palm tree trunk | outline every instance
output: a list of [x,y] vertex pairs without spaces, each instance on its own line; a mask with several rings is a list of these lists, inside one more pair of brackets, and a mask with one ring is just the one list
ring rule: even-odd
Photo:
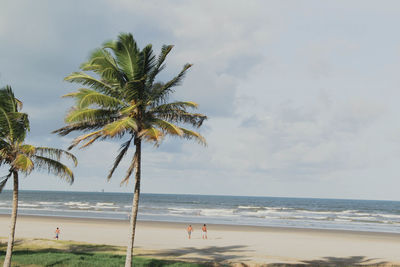
[[16,223],[17,218],[18,200],[18,172],[14,171],[13,172],[13,179],[14,177],[13,186],[13,197],[12,212],[11,217],[10,230],[7,248],[6,255],[3,267],[10,267],[11,265],[12,252],[14,244],[14,240]]
[[132,259],[133,249],[135,234],[136,223],[138,210],[140,193],[140,189],[141,167],[141,140],[135,138],[135,143],[136,149],[134,159],[135,169],[134,167],[135,175],[134,196],[133,198],[131,218],[130,223],[130,232],[127,250],[126,258],[125,267],[132,267]]

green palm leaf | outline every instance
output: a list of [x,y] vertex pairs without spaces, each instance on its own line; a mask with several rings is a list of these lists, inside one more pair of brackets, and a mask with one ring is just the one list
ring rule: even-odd
[[117,136],[121,136],[127,132],[133,132],[137,131],[138,127],[138,125],[135,119],[130,117],[126,117],[118,120],[114,122],[107,124],[104,128],[104,135],[112,137]]
[[108,120],[108,119],[113,117],[117,117],[116,112],[111,110],[105,109],[98,109],[92,108],[76,109],[74,108],[70,110],[65,119],[66,123],[85,122],[95,122],[104,120]]
[[153,85],[155,77],[165,68],[164,62],[167,56],[170,52],[174,46],[172,45],[164,45],[161,50],[161,52],[158,58],[157,63],[153,69],[151,71],[148,77],[148,80],[147,85],[150,89],[152,85]]
[[[89,75],[84,72],[74,72],[68,76],[63,79],[72,83],[78,83],[83,85],[84,86],[88,86],[100,92],[109,94],[110,95],[116,95],[119,93],[118,90],[111,85],[95,78],[90,75]],[[74,95],[76,93],[71,93],[73,94],[69,94],[65,95],[65,97],[69,97]]]
[[152,127],[151,128],[145,129],[138,133],[138,137],[145,139],[147,141],[153,142],[157,145],[163,139],[164,135],[161,131],[156,128]]
[[8,172],[10,173],[2,177],[0,177],[0,193],[1,193],[5,186],[9,178],[11,177],[12,173],[13,172]]
[[66,157],[65,158],[72,161],[75,167],[76,165],[77,167],[78,162],[76,157],[73,154],[61,149],[59,149],[48,147],[36,147],[35,150],[35,152],[37,156],[42,156],[58,161],[60,161],[62,157]]
[[184,132],[183,137],[190,140],[190,139],[194,139],[194,140],[198,141],[198,143],[203,145],[207,145],[206,141],[204,137],[198,133],[194,131],[189,130],[184,128],[179,128]]
[[131,142],[133,138],[133,135],[129,140],[121,145],[119,153],[116,158],[114,162],[113,166],[109,173],[107,177],[108,180],[111,179],[112,176],[114,172],[123,158],[126,154],[130,146]]
[[28,174],[33,170],[34,166],[34,164],[30,157],[23,154],[18,154],[14,160],[11,164],[13,168],[14,169],[21,172]]
[[175,135],[182,136],[184,133],[179,127],[167,121],[166,121],[159,119],[155,119],[154,122],[155,126],[156,125],[168,133],[172,135]]
[[78,92],[71,94],[65,95],[65,97],[74,97],[77,102],[77,107],[80,109],[86,108],[92,105],[97,105],[104,108],[115,108],[119,106],[124,104],[123,102],[116,98],[102,93],[94,90],[82,88]]
[[34,156],[33,159],[36,169],[46,171],[50,174],[53,174],[63,179],[64,179],[71,184],[74,182],[74,176],[72,171],[65,165],[56,160],[45,157],[39,156]]
[[181,84],[186,72],[192,65],[190,64],[186,64],[178,75],[165,84],[161,87],[153,90],[151,100],[152,100],[157,103],[161,103],[165,102],[170,93],[172,92],[173,88]]
[[130,80],[134,79],[135,75],[137,71],[137,66],[139,50],[136,43],[131,34],[121,34],[118,38],[118,40],[105,43],[103,47],[111,49],[114,53],[119,66]]

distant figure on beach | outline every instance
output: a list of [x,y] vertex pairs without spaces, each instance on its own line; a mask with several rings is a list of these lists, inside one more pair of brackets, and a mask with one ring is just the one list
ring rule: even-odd
[[202,228],[202,239],[207,239],[207,228],[205,223]]
[[191,225],[190,224],[187,228],[188,236],[189,239],[191,239],[191,233],[194,231]]
[[60,229],[57,227],[55,231],[55,239],[59,240]]

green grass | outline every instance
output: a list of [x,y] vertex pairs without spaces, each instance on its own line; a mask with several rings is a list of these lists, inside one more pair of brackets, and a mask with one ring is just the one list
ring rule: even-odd
[[[118,247],[103,245],[94,245],[82,243],[78,243],[67,241],[57,241],[37,239],[31,240],[18,240],[15,246],[12,259],[12,266],[31,267],[44,266],[61,267],[65,266],[80,267],[101,267],[124,266],[125,260],[125,256],[120,254],[123,253],[122,247]],[[143,267],[152,266],[156,267],[160,266],[181,267],[202,267],[207,265],[156,259],[152,258],[138,257],[134,257],[134,266]],[[2,265],[5,255],[5,243],[0,243],[0,264]]]
[[[49,266],[60,267],[64,266],[79,267],[105,266],[103,267],[120,266],[124,266],[125,257],[121,255],[117,255],[102,253],[90,253],[68,252],[62,252],[50,249],[46,249],[42,250],[27,250],[15,251],[13,255],[13,262],[12,266]],[[139,267],[152,266],[156,267],[159,266],[182,267],[199,267],[204,265],[188,263],[174,262],[162,260],[148,258],[134,257],[134,266],[141,266]],[[4,252],[0,259],[1,264],[4,259]]]

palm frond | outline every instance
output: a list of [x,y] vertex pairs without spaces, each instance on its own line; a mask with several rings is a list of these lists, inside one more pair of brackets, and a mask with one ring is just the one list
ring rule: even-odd
[[15,97],[11,87],[12,86],[6,86],[0,89],[0,106],[6,113],[11,112],[16,112],[22,108],[22,105],[17,104],[21,101],[18,101]]
[[128,107],[124,108],[119,112],[124,115],[128,115],[137,114],[137,110],[139,105],[140,105],[140,101],[139,103],[135,103],[135,101],[131,101],[130,105]]
[[119,66],[124,72],[130,80],[134,78],[137,71],[137,66],[138,56],[139,52],[137,44],[132,35],[133,34],[127,34],[123,33],[118,36],[118,40],[105,43],[103,48],[108,48],[112,50],[116,56],[116,60]]
[[155,142],[155,143],[157,146],[162,139],[163,139],[164,135],[161,131],[154,127],[152,127],[141,131],[138,135],[138,137],[150,142]]
[[110,110],[106,109],[88,108],[80,109],[72,108],[65,118],[65,122],[69,123],[84,122],[94,122],[107,120],[110,118],[116,117],[118,116],[115,111]]
[[138,64],[139,68],[134,78],[137,80],[141,79],[147,76],[152,69],[154,68],[155,64],[155,57],[153,53],[152,46],[151,44],[150,44],[143,48],[139,55],[139,60]]
[[78,162],[76,157],[71,153],[64,150],[55,148],[47,147],[36,147],[35,151],[37,156],[42,156],[55,160],[60,161],[62,157],[64,157],[72,161],[75,167],[77,166]]
[[[7,150],[11,150],[12,149],[9,143],[5,141],[0,138],[0,150],[3,149]],[[0,155],[0,159],[2,157],[1,153]]]
[[122,136],[124,133],[129,132],[133,132],[137,131],[138,127],[138,125],[135,119],[131,117],[125,117],[108,124],[104,127],[104,135],[106,135],[112,137],[117,136],[115,135]]
[[149,111],[153,114],[153,116],[172,122],[177,123],[186,123],[190,124],[195,127],[200,127],[207,118],[204,114],[194,113],[187,112],[185,108],[182,108],[178,105],[171,103],[173,105],[167,104],[161,105],[154,108]]
[[124,103],[118,99],[114,97],[98,92],[94,90],[84,88],[80,88],[78,92],[66,95],[64,96],[69,97],[73,97],[75,98],[77,107],[80,109],[86,108],[92,105],[97,105],[104,108],[115,108],[121,105],[124,105]]
[[179,127],[167,121],[166,121],[159,119],[155,119],[154,122],[155,126],[156,125],[168,133],[168,134],[181,136],[185,133]]
[[124,183],[127,184],[131,176],[137,162],[137,155],[135,154],[125,176],[125,178],[120,182],[120,186],[122,186]]
[[2,136],[6,136],[11,140],[13,140],[14,134],[11,119],[8,112],[0,106],[0,135]]
[[[28,116],[26,113],[16,112],[9,112],[6,116],[8,121],[7,122],[7,126],[10,126],[8,134],[8,139],[13,141],[14,142],[23,142],[26,136],[28,130],[29,131],[30,130]],[[4,124],[0,123],[0,132],[1,132],[5,133],[2,131],[6,128],[3,128]]]
[[74,182],[74,175],[72,171],[65,165],[56,160],[49,158],[37,155],[32,157],[35,165],[35,168],[39,170],[47,171],[49,174],[53,174],[63,179],[64,179],[71,184]]
[[101,135],[95,135],[95,136],[91,138],[91,139],[81,146],[81,148],[85,148],[92,144],[97,140],[102,137],[103,137],[103,139],[105,138]]
[[127,78],[126,78],[124,73],[119,69],[117,62],[108,50],[101,48],[97,48],[99,49],[94,50],[91,55],[89,61],[81,65],[81,69],[85,71],[92,71],[98,74],[104,80],[114,83],[116,82],[122,85],[126,82]]
[[206,146],[207,145],[206,141],[204,137],[198,133],[194,131],[189,130],[184,128],[179,128],[184,132],[183,137],[184,138],[189,139],[189,140],[193,139],[197,141],[198,143]]
[[116,158],[115,159],[113,166],[109,173],[107,177],[108,180],[110,180],[114,172],[123,158],[126,154],[130,146],[131,142],[134,137],[133,135],[128,141],[124,142],[121,146],[118,154]]
[[1,193],[5,186],[9,178],[11,177],[12,173],[10,170],[9,174],[6,175],[2,177],[0,177],[0,193]]
[[57,134],[61,136],[65,136],[74,131],[81,131],[86,132],[100,129],[101,128],[115,120],[114,118],[105,118],[102,120],[90,121],[86,121],[74,123],[71,123],[68,125],[53,131],[52,133],[53,133]]
[[[78,137],[74,139],[72,143],[68,148],[68,150],[70,150],[76,146],[80,144],[80,142],[84,141],[85,140],[95,138],[95,140],[102,136],[103,130],[101,129]],[[85,145],[85,147],[87,146],[89,145]],[[95,141],[91,142],[92,143]],[[90,140],[89,141],[90,143]]]
[[[89,75],[84,72],[74,72],[72,73],[63,79],[68,82],[82,84],[83,86],[87,86],[100,92],[108,94],[114,96],[118,95],[118,90],[112,86],[112,85],[105,82],[97,79]],[[71,93],[64,96],[65,97],[74,97],[75,93]]]
[[192,65],[193,64],[186,64],[178,75],[163,85],[162,87],[158,88],[153,88],[153,90],[151,94],[151,100],[157,103],[162,103],[166,101],[168,96],[173,90],[173,88],[179,85],[182,81],[184,77],[186,72]]
[[34,164],[29,156],[28,156],[24,154],[18,154],[15,158],[11,165],[13,168],[14,169],[22,172],[26,174],[29,174],[34,168]]
[[164,62],[167,56],[170,52],[174,46],[172,45],[163,45],[161,52],[157,60],[157,63],[150,73],[148,77],[148,80],[147,85],[150,89],[151,85],[153,85],[155,78],[165,67],[165,66]]
[[126,83],[123,89],[123,93],[122,97],[123,97],[125,101],[130,102],[132,101],[137,102],[141,100],[142,100],[141,97],[143,95],[145,87],[145,82],[144,84],[145,78],[138,80],[133,80]]
[[25,154],[29,156],[34,155],[36,151],[36,148],[34,146],[26,144],[20,146],[20,151]]

